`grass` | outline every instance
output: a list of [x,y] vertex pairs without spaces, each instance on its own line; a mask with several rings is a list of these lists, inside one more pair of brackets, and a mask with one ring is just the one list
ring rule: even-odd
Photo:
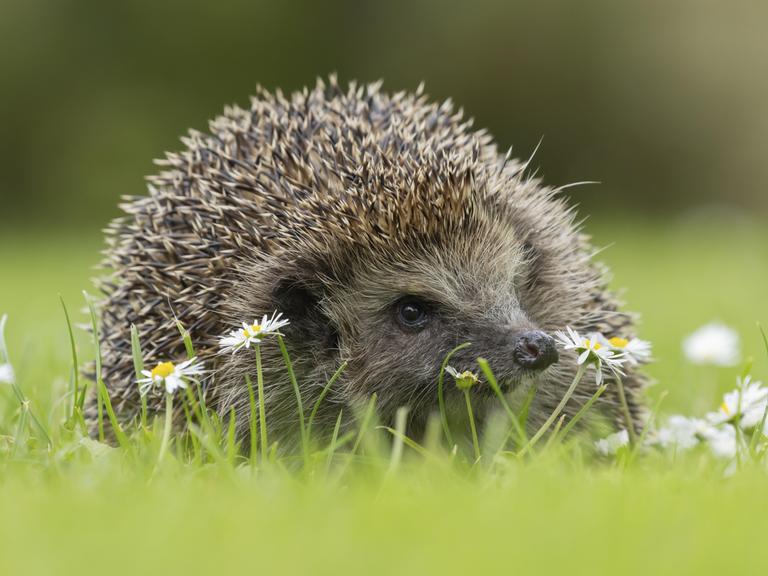
[[[87,314],[76,312],[99,244],[97,234],[90,238],[17,236],[0,244],[0,312],[9,311],[8,342],[21,387],[57,443],[66,438],[69,448],[48,459],[35,450],[0,459],[0,574],[84,574],[97,571],[117,574],[149,569],[188,573],[260,571],[266,573],[442,573],[493,572],[665,574],[752,573],[768,567],[763,512],[768,504],[765,472],[751,465],[724,479],[724,465],[700,451],[678,456],[652,455],[624,464],[591,461],[577,444],[547,449],[525,463],[509,457],[492,466],[450,464],[449,456],[434,450],[424,458],[406,442],[391,447],[374,442],[378,434],[359,434],[334,450],[339,463],[326,478],[328,453],[303,454],[312,463],[305,475],[289,473],[277,466],[231,467],[229,447],[203,446],[199,450],[217,454],[208,464],[183,465],[169,457],[153,473],[162,438],[162,420],[149,424],[133,455],[67,434],[48,415],[61,413],[61,392],[71,387],[71,348],[57,293],[62,293],[76,322],[87,322]],[[611,265],[617,286],[631,286],[625,295],[630,308],[642,312],[641,336],[654,342],[657,361],[648,371],[659,381],[648,393],[652,404],[666,391],[662,412],[701,414],[717,405],[721,392],[733,388],[738,369],[693,368],[681,360],[680,339],[700,325],[716,318],[741,331],[745,355],[754,357],[753,375],[768,379],[768,362],[755,322],[768,322],[768,233],[756,227],[736,227],[716,233],[702,226],[633,226],[597,229],[597,243],[616,242],[599,257]],[[12,435],[19,405],[10,389],[0,389],[0,430]],[[93,347],[82,333],[75,331],[81,361],[94,358]],[[343,452],[358,451],[361,463],[346,467]]]

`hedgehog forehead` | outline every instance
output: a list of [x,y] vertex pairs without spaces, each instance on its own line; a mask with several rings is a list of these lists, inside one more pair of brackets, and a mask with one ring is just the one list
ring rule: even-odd
[[453,310],[484,314],[489,311],[516,302],[515,277],[523,262],[523,255],[520,242],[510,229],[504,229],[423,240],[391,250],[359,254],[345,265],[346,278],[340,282],[337,297],[347,302],[356,302],[361,313],[371,312],[406,295],[417,296],[443,305]]

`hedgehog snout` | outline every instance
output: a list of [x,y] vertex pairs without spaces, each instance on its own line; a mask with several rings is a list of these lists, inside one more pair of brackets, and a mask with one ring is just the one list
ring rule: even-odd
[[554,339],[543,331],[535,330],[520,333],[516,339],[513,351],[513,357],[516,363],[524,368],[534,370],[543,370],[559,360],[559,356]]

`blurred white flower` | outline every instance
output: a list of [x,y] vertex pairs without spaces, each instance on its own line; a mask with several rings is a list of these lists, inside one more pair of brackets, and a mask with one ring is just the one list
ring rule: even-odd
[[167,393],[172,394],[179,388],[187,388],[187,378],[204,373],[204,367],[203,363],[195,363],[196,356],[177,365],[170,361],[158,363],[152,370],[144,370],[140,373],[145,377],[137,381],[140,386],[140,393],[143,395],[147,393],[153,385],[164,385]]
[[704,430],[703,435],[711,451],[716,457],[723,458],[735,458],[737,451],[737,439],[736,430],[734,426],[730,424],[725,424],[718,427],[708,427]]
[[649,361],[651,356],[651,342],[637,338],[627,339],[619,337],[612,337],[606,341],[607,345],[616,352],[622,353],[631,364],[636,364]]
[[0,383],[9,384],[13,384],[15,381],[15,377],[13,367],[9,362],[4,364],[0,364]]
[[600,454],[607,455],[615,454],[621,447],[627,445],[629,442],[629,436],[627,430],[622,430],[617,432],[595,442],[595,447]]
[[460,373],[451,366],[447,366],[446,370],[455,380],[456,387],[462,390],[468,390],[478,383],[479,380],[476,374],[468,370]]
[[658,430],[655,437],[654,442],[658,444],[663,448],[673,448],[679,450],[686,450],[691,448],[699,443],[700,439],[710,427],[710,426],[705,420],[690,418],[680,415],[672,415],[667,421],[667,425]]
[[6,323],[8,316],[5,314],[0,317],[0,383],[11,384],[15,383],[15,376],[13,368],[9,361],[4,336]]
[[734,366],[740,361],[739,336],[737,332],[723,324],[711,323],[700,328],[684,339],[683,344],[684,354],[689,361],[695,364],[708,364],[722,366]]
[[234,353],[244,348],[249,348],[251,344],[258,345],[265,336],[278,333],[279,329],[289,324],[289,320],[281,318],[282,314],[275,311],[270,319],[265,314],[260,322],[255,320],[250,324],[243,322],[241,327],[230,332],[229,336],[222,337],[219,342],[220,349],[220,353]]
[[750,429],[758,425],[762,419],[768,404],[768,388],[764,387],[761,382],[751,382],[751,376],[746,376],[743,380],[738,377],[736,389],[724,395],[723,401],[718,410],[707,415],[707,420],[714,424],[736,421],[742,429]]
[[588,337],[584,337],[570,327],[566,327],[567,333],[556,331],[555,337],[565,350],[574,350],[578,355],[577,364],[594,364],[596,371],[596,385],[601,385],[603,378],[603,366],[618,374],[622,374],[620,367],[625,360],[625,356],[610,347],[606,338],[598,333],[592,333]]

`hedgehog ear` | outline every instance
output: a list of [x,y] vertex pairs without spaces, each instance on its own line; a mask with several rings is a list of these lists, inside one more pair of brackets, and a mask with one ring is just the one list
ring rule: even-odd
[[312,292],[309,288],[296,280],[286,279],[277,284],[273,292],[273,297],[277,309],[290,319],[292,322],[299,323],[319,309],[319,297]]
[[293,278],[284,279],[275,286],[272,295],[276,310],[284,314],[291,322],[289,329],[297,332],[297,341],[318,344],[327,349],[333,349],[338,348],[337,331],[328,317],[324,313],[320,304],[322,295],[300,280]]

